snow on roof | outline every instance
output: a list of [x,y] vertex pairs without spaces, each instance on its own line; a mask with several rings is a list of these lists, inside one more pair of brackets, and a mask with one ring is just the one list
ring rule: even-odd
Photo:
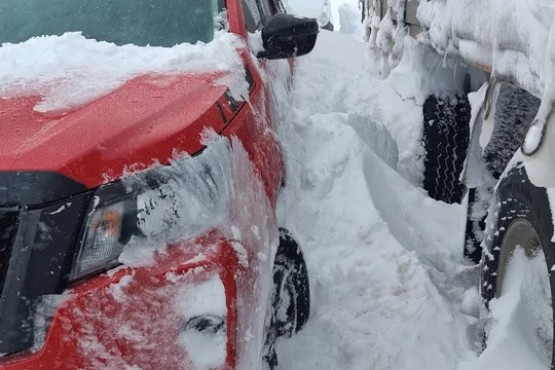
[[551,85],[553,65],[555,61],[555,51],[552,40],[554,36],[553,23],[555,12],[555,2],[548,0],[432,0],[427,2],[421,1],[417,16],[422,25],[429,30],[426,36],[435,48],[442,52],[457,54],[471,63],[490,67],[494,75],[512,80],[536,95],[542,96],[547,84]]

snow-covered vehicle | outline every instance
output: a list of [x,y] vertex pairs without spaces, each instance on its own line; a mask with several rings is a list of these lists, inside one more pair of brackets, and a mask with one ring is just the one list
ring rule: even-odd
[[284,178],[283,155],[274,128],[272,93],[280,77],[269,72],[270,59],[280,59],[286,86],[292,57],[311,52],[319,29],[315,20],[283,14],[281,5],[271,0],[97,1],[0,0],[0,317],[0,369],[252,369],[276,365],[275,338],[297,332],[309,316],[308,276],[300,248],[287,231],[278,229],[275,214],[276,199]]
[[[555,366],[553,339],[553,293],[555,289],[555,252],[551,189],[555,186],[553,112],[554,103],[553,74],[555,63],[553,48],[553,22],[555,18],[555,3],[538,0],[525,1],[421,0],[365,0],[365,9],[369,43],[383,52],[384,64],[409,63],[417,65],[418,77],[411,76],[422,91],[423,125],[423,144],[426,150],[423,186],[433,198],[447,202],[460,202],[468,194],[468,203],[465,254],[482,267],[480,289],[484,304],[485,344],[487,345],[491,318],[488,312],[495,299],[508,296],[508,282],[530,275],[534,279],[525,281],[526,288],[519,301],[520,325],[528,329],[527,344],[535,348],[538,360],[547,368]],[[529,261],[518,269],[511,267],[513,256],[521,255]],[[384,74],[392,70],[384,67]],[[417,39],[407,39],[408,34]]]

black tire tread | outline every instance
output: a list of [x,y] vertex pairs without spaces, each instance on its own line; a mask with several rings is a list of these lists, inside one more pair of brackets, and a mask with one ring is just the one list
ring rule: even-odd
[[464,196],[467,187],[459,179],[468,150],[469,140],[470,105],[466,96],[450,96],[442,97],[431,95],[426,100],[423,106],[424,125],[423,136],[423,143],[426,154],[424,161],[425,165],[423,187],[433,199],[439,200],[448,203],[460,203]]

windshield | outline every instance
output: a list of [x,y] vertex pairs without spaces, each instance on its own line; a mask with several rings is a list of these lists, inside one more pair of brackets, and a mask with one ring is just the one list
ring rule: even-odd
[[22,42],[36,36],[53,35],[61,35],[67,32],[81,32],[85,37],[102,41],[112,42],[118,45],[131,44],[142,46],[148,45],[169,47],[183,43],[209,42],[213,39],[215,30],[218,26],[215,21],[215,17],[222,9],[222,0],[0,0],[0,45],[7,42],[14,43]]

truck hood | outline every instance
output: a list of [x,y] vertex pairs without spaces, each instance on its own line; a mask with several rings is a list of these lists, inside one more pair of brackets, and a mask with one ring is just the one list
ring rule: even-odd
[[0,132],[0,172],[54,172],[70,178],[88,187],[94,187],[121,177],[127,169],[142,169],[156,162],[167,163],[175,153],[175,147],[192,154],[202,149],[201,134],[206,128],[221,132],[233,114],[229,100],[227,87],[216,82],[223,77],[217,74],[176,74],[172,75],[145,75],[132,79],[110,93],[78,108],[42,113],[34,109],[42,100],[41,96],[9,98],[0,99],[0,123],[3,128]]

